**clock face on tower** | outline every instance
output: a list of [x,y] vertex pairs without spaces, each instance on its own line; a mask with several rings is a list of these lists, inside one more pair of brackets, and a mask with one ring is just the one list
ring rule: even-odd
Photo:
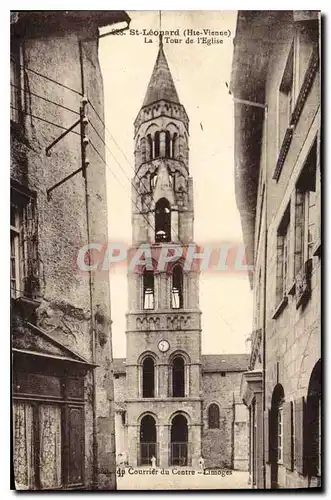
[[162,340],[158,343],[158,347],[161,352],[167,352],[169,350],[170,346],[169,342],[166,340]]

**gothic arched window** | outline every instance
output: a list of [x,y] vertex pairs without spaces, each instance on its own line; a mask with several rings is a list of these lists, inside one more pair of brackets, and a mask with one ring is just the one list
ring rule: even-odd
[[155,387],[155,379],[154,375],[155,371],[154,365],[154,361],[152,357],[149,356],[144,359],[142,367],[142,394],[143,398],[153,398],[155,394],[154,395]]
[[173,359],[172,370],[172,393],[173,397],[185,397],[185,364],[184,360],[182,356],[177,356]]
[[155,134],[154,139],[155,157],[156,158],[158,158],[160,155],[160,133],[157,131]]
[[177,309],[183,308],[183,271],[181,266],[182,265],[178,264],[174,266],[172,273],[172,281],[171,302],[172,308]]
[[145,270],[143,276],[143,309],[154,309],[154,275],[153,271],[151,271]]
[[219,423],[220,419],[219,408],[217,404],[214,403],[209,406],[208,411],[208,428],[213,429],[219,428]]
[[156,204],[155,209],[155,242],[167,242],[171,241],[171,214],[170,203],[165,198],[161,198]]

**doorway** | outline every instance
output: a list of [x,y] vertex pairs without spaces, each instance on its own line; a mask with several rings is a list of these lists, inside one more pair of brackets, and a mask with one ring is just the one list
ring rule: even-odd
[[174,417],[172,421],[171,428],[171,465],[186,466],[188,465],[188,429],[187,420],[184,415],[179,414]]
[[153,456],[157,459],[156,440],[156,428],[155,419],[151,415],[147,415],[142,418],[140,426],[140,441],[139,445],[140,449],[139,458],[139,465],[151,465],[151,460]]

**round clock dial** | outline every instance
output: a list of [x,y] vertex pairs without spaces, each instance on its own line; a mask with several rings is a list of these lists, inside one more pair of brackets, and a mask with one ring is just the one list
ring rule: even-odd
[[167,352],[170,346],[169,342],[166,340],[161,340],[158,345],[159,350],[162,352]]

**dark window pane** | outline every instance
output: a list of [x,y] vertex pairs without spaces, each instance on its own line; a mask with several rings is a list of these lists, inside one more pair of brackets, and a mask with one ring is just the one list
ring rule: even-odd
[[84,456],[84,409],[82,408],[70,406],[68,410],[68,430],[69,438],[68,455],[69,472],[68,481],[69,485],[79,484],[83,484]]

